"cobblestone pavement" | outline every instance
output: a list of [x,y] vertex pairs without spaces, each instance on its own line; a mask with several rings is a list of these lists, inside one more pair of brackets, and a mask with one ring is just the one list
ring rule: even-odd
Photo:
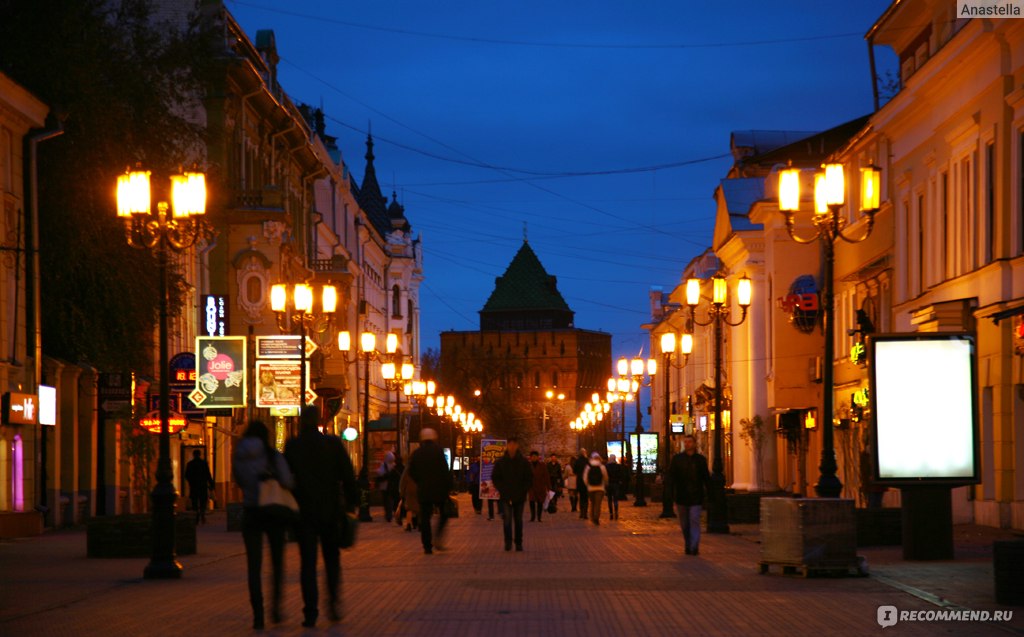
[[[595,527],[564,510],[537,523],[526,523],[525,553],[504,552],[500,523],[474,514],[465,495],[460,502],[462,517],[451,522],[445,550],[424,556],[417,535],[384,523],[378,508],[373,523],[361,525],[357,548],[343,552],[344,621],[302,629],[296,545],[288,545],[284,622],[265,631],[271,635],[307,634],[476,636],[761,635],[1024,635],[1024,608],[1018,608],[1008,623],[904,622],[883,630],[877,622],[877,609],[884,604],[917,611],[952,609],[1005,610],[994,603],[991,558],[986,549],[1002,532],[966,526],[957,530],[958,560],[932,563],[903,562],[898,547],[863,549],[873,576],[808,578],[758,573],[759,545],[756,525],[734,525],[730,535],[704,535],[699,556],[685,556],[675,520],[657,520],[660,505],[643,508],[622,505],[622,519]],[[143,559],[86,559],[84,532],[76,529],[0,543],[0,635],[235,635],[252,633],[245,579],[245,563],[240,534],[226,532],[224,514],[215,514],[199,532],[199,554],[181,558],[185,571],[181,581],[142,581]]]

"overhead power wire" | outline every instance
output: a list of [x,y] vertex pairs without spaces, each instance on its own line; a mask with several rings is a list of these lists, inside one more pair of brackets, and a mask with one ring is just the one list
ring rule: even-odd
[[667,50],[706,49],[759,46],[843,39],[864,36],[861,31],[793,37],[699,43],[695,42],[639,43],[595,43],[510,39],[439,33],[368,24],[266,6],[239,0],[230,0],[231,4],[288,16],[364,30],[435,39],[482,44],[527,47],[574,49],[643,50]]

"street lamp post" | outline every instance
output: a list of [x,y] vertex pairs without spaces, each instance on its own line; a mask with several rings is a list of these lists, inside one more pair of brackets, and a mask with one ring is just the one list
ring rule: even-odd
[[[306,345],[308,325],[320,318],[313,310],[314,302],[313,287],[304,283],[295,284],[290,295],[287,283],[271,285],[271,307],[277,316],[279,330],[285,332],[290,326],[284,321],[290,296],[295,313],[290,316],[291,324],[298,323],[300,330],[300,372],[299,405],[303,407],[310,402],[307,397],[307,364]],[[325,284],[322,288],[321,303],[322,316],[329,321],[333,319],[337,306],[337,287]]]
[[387,390],[395,392],[396,409],[395,414],[396,438],[396,453],[400,458],[402,454],[402,433],[400,405],[400,397],[407,380],[411,381],[414,375],[414,366],[410,363],[400,363],[390,360],[381,364],[381,372]]
[[628,381],[628,387],[635,396],[636,408],[636,425],[637,445],[636,454],[637,458],[636,473],[635,507],[646,507],[647,503],[644,491],[641,445],[642,423],[642,417],[640,401],[640,388],[652,386],[657,370],[657,361],[652,358],[645,360],[639,357],[635,357],[630,360],[622,356],[617,363],[617,370],[621,380]]
[[160,426],[156,484],[151,494],[153,543],[150,563],[144,568],[144,579],[169,579],[181,577],[182,567],[176,558],[174,529],[176,493],[170,456],[169,411],[168,326],[167,270],[168,250],[181,251],[210,236],[211,230],[201,218],[205,214],[206,198],[205,175],[198,172],[189,172],[171,177],[171,204],[161,200],[157,204],[157,216],[153,219],[149,171],[135,170],[119,177],[117,183],[117,215],[124,221],[127,241],[134,248],[156,250],[159,274],[159,408]]
[[[361,355],[364,360],[364,383],[362,441],[362,461],[358,478],[362,492],[360,500],[359,513],[359,521],[372,522],[372,517],[370,512],[369,497],[370,484],[369,473],[369,439],[368,435],[369,415],[369,396],[370,362],[379,358],[381,354],[376,350],[376,336],[373,332],[365,331],[360,334],[360,345]],[[344,352],[348,352],[351,347],[351,335],[346,331],[339,333],[338,339],[339,349]],[[397,350],[397,334],[389,333],[386,338],[386,354],[393,355]]]
[[722,377],[722,332],[723,324],[735,327],[743,323],[746,318],[751,301],[751,280],[745,276],[739,280],[737,288],[737,301],[742,313],[739,321],[733,322],[728,321],[730,309],[727,303],[727,282],[725,278],[716,275],[712,279],[712,295],[708,310],[708,320],[701,322],[696,319],[695,310],[701,299],[701,280],[694,278],[688,280],[686,286],[686,297],[692,323],[703,326],[714,324],[714,456],[709,487],[709,499],[707,529],[709,533],[729,533],[725,489],[724,462],[723,458]]
[[834,449],[833,408],[834,341],[832,332],[834,317],[834,274],[835,244],[838,238],[849,243],[858,243],[867,239],[873,229],[875,214],[879,211],[880,171],[874,164],[861,168],[861,189],[860,212],[866,216],[866,224],[863,234],[857,238],[847,237],[843,231],[849,220],[840,212],[844,206],[846,185],[842,163],[824,164],[823,170],[816,173],[814,183],[814,212],[815,236],[799,237],[795,228],[795,214],[800,210],[800,169],[788,168],[779,172],[779,209],[785,216],[787,232],[796,243],[810,243],[819,239],[825,256],[822,291],[822,329],[825,339],[822,380],[824,386],[822,428],[823,432],[819,479],[814,489],[819,497],[835,498],[841,496],[842,484],[837,475],[837,466]]
[[[675,518],[672,488],[669,472],[672,458],[671,447],[671,433],[670,371],[673,366],[681,370],[685,365],[685,361],[692,352],[693,342],[692,334],[685,333],[678,335],[673,332],[662,333],[660,343],[663,356],[664,388],[664,423],[665,431],[662,457],[663,477],[663,495],[662,499],[663,509],[660,518]],[[672,357],[677,348],[677,341],[679,351],[684,358],[684,364],[677,366],[672,363]]]
[[417,405],[417,410],[419,413],[419,422],[421,432],[424,424],[424,407],[429,408],[433,408],[434,396],[436,389],[436,383],[432,380],[425,381],[419,380],[406,383],[404,388],[404,392],[410,401]]
[[[551,416],[548,414],[547,407],[547,401],[542,408],[542,457],[546,457],[546,441],[547,423]],[[553,402],[557,397],[557,400],[562,401],[566,398],[564,393],[555,393],[552,389],[545,392],[545,397],[548,402]]]

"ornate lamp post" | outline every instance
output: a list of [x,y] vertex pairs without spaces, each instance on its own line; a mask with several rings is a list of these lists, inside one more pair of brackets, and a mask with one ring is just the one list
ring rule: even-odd
[[707,310],[708,318],[703,322],[696,320],[695,311],[701,300],[701,280],[694,278],[688,279],[686,287],[686,295],[691,321],[698,325],[705,326],[713,324],[715,349],[714,360],[714,452],[710,485],[707,528],[709,533],[728,533],[723,452],[722,386],[722,325],[738,326],[745,321],[751,301],[751,280],[744,276],[739,280],[737,288],[737,301],[742,313],[740,319],[734,323],[729,321],[730,308],[727,303],[727,282],[724,277],[715,276],[711,278],[712,286],[712,296]]
[[[663,495],[662,499],[663,509],[660,518],[676,518],[673,503],[672,485],[669,474],[669,470],[672,458],[671,447],[670,380],[670,368],[682,369],[688,357],[692,352],[693,342],[692,334],[685,333],[678,335],[672,331],[661,334],[660,344],[663,357],[664,391],[665,432],[662,456],[663,478]],[[679,353],[683,356],[684,363],[680,365],[672,364],[672,358],[677,350],[677,341]]]
[[547,423],[551,417],[548,411],[548,403],[553,403],[554,400],[563,401],[565,398],[565,394],[561,392],[557,393],[553,390],[548,390],[544,393],[547,400],[542,407],[542,457],[546,457],[546,439]]
[[[359,512],[359,521],[372,522],[369,505],[369,440],[368,436],[369,414],[369,395],[370,361],[378,359],[381,355],[376,349],[376,335],[372,332],[361,332],[360,339],[360,345],[361,355],[364,359],[364,384],[362,440],[362,460],[359,475],[359,480],[362,491]],[[339,332],[338,339],[339,350],[346,352],[351,349],[351,337],[348,331]],[[386,338],[386,354],[393,355],[397,350],[398,340],[396,334],[389,333]]]
[[[321,318],[330,322],[335,315],[338,297],[336,287],[332,285],[323,285],[321,297],[321,312],[318,314],[313,311],[314,301],[313,287],[304,283],[295,284],[289,294],[288,283],[271,285],[271,307],[277,317],[279,331],[287,331],[291,325],[298,324],[300,333],[300,374],[299,403],[302,407],[312,402],[307,395],[307,351],[306,344],[308,327]],[[293,314],[288,315],[289,298],[292,302]],[[291,320],[287,323],[286,316]]]
[[779,209],[785,216],[787,232],[796,243],[807,243],[820,240],[824,256],[824,267],[822,291],[822,329],[825,339],[823,370],[823,433],[819,481],[814,487],[818,497],[840,497],[842,485],[837,476],[837,465],[835,457],[833,423],[834,415],[833,402],[834,344],[832,332],[834,317],[834,274],[835,244],[838,238],[851,244],[866,240],[873,230],[875,214],[879,211],[880,171],[874,164],[860,169],[861,189],[860,212],[866,216],[866,224],[863,234],[856,238],[847,237],[843,232],[848,223],[847,217],[840,213],[845,203],[846,185],[842,163],[825,164],[814,176],[814,224],[817,230],[812,237],[799,237],[795,229],[795,215],[800,209],[800,168],[787,168],[779,172]]
[[205,214],[206,198],[205,177],[203,173],[189,172],[171,177],[171,203],[158,200],[156,218],[151,215],[152,202],[149,171],[135,170],[120,176],[117,182],[117,215],[124,221],[127,241],[134,248],[155,249],[158,261],[159,277],[159,408],[160,426],[156,484],[151,495],[153,544],[150,562],[144,569],[144,577],[151,579],[181,578],[182,567],[176,559],[174,531],[176,491],[174,487],[170,453],[169,415],[167,262],[168,250],[181,251],[210,236],[211,230],[201,217]]
[[434,395],[436,391],[436,383],[432,380],[423,381],[419,380],[406,383],[404,387],[404,393],[411,402],[417,405],[417,411],[419,412],[420,430],[422,430],[424,423],[424,407],[429,408],[433,408],[434,404]]
[[643,431],[641,409],[639,392],[641,387],[650,387],[657,372],[657,361],[651,357],[645,361],[639,357],[628,360],[623,356],[617,363],[617,369],[620,379],[629,381],[631,391],[635,394],[637,447],[636,454],[636,489],[634,507],[647,507],[647,502],[645,497],[640,435]]
[[[396,438],[396,452],[401,458],[402,450],[402,433],[400,405],[400,399],[401,393],[407,381],[411,381],[415,373],[414,366],[410,363],[397,363],[393,359],[381,364],[381,373],[387,390],[395,392],[396,409],[395,414]],[[400,359],[399,355],[392,358]]]

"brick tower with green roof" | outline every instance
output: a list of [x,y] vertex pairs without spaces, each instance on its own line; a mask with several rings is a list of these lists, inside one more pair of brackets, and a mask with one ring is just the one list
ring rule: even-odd
[[556,277],[547,272],[528,242],[525,240],[503,275],[497,278],[495,287],[480,313],[480,330],[518,330],[561,329],[573,327],[574,314],[558,290]]
[[[602,425],[579,437],[567,426],[596,392],[604,396],[612,364],[610,333],[576,328],[573,312],[558,289],[556,277],[547,271],[529,243],[525,240],[502,275],[496,278],[494,289],[479,313],[479,331],[446,331],[441,333],[440,381],[445,390],[456,394],[463,406],[481,416],[487,436],[501,438],[519,436],[523,449],[553,452],[566,457],[573,456],[580,444],[593,445],[603,450],[605,439],[619,439],[609,417]],[[459,447],[457,455],[474,455],[478,450]]]

